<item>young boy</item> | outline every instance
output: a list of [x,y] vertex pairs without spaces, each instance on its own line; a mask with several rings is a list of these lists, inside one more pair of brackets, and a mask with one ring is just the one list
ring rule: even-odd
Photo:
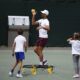
[[80,77],[79,72],[79,64],[80,52],[80,37],[79,33],[74,33],[73,36],[73,38],[70,38],[66,41],[70,41],[69,42],[72,46],[72,54],[74,66],[75,72],[75,76],[74,74],[73,78],[79,78]]
[[14,40],[14,42],[12,48],[12,52],[13,50],[12,56],[14,56],[15,54],[16,60],[16,61],[14,65],[9,73],[10,76],[12,76],[15,68],[16,68],[17,64],[18,65],[18,69],[19,69],[17,74],[16,77],[23,77],[21,73],[21,71],[23,64],[23,59],[25,58],[25,54],[24,54],[27,48],[26,42],[27,43],[26,39],[23,35],[23,30],[21,29],[18,30],[18,35]]

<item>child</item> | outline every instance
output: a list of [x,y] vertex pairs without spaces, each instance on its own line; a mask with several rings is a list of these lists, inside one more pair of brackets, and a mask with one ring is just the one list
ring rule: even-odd
[[69,42],[72,46],[72,54],[74,66],[75,72],[75,76],[74,74],[73,78],[79,78],[80,77],[79,74],[79,64],[80,52],[80,39],[79,41],[80,37],[79,33],[74,33],[73,36],[73,38],[70,38],[66,41],[70,41]]
[[12,48],[12,52],[13,50],[12,56],[14,56],[15,54],[16,60],[16,61],[13,67],[9,73],[10,76],[12,76],[15,68],[16,68],[17,64],[19,67],[17,68],[19,68],[18,72],[16,76],[17,77],[23,77],[21,73],[21,71],[23,64],[23,59],[25,58],[25,54],[24,54],[27,48],[26,42],[27,43],[26,39],[23,35],[23,30],[21,29],[18,30],[18,35],[14,40],[14,42]]

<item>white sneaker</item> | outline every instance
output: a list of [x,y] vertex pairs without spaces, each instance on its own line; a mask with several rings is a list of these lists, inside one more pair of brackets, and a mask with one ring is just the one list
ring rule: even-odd
[[43,65],[43,61],[42,63],[41,61],[39,65]]
[[43,63],[43,65],[48,65],[48,64],[47,60],[44,60]]
[[44,62],[40,62],[40,65],[44,66],[42,65],[48,65],[48,64],[47,60],[42,61]]
[[16,77],[18,78],[22,78],[23,77],[22,74],[17,74]]
[[79,74],[76,74],[72,77],[75,78],[79,78],[80,77]]
[[10,70],[9,75],[9,76],[13,76],[13,74]]

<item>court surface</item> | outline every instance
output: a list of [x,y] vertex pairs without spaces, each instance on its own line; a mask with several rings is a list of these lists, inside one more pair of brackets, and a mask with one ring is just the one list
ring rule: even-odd
[[[9,76],[8,74],[11,68],[11,66],[14,62],[15,60],[16,59],[12,57],[11,54],[11,52],[12,54],[11,49],[0,49],[0,80],[80,80],[80,78],[74,79],[72,77],[74,74],[73,65],[71,53],[71,48],[45,48],[44,53],[45,58],[48,60],[48,64],[51,65],[55,66],[55,69],[53,74],[47,74],[49,73],[45,70],[46,71],[42,71],[42,69],[38,69],[37,73],[38,74],[34,76],[32,75],[31,74],[30,69],[25,69],[26,72],[23,74],[23,78],[16,78],[15,76],[17,72],[15,69],[14,75],[13,77],[9,77]],[[29,48],[25,56],[25,59],[24,64],[39,64],[39,62],[38,58],[35,53],[34,53],[32,48]]]

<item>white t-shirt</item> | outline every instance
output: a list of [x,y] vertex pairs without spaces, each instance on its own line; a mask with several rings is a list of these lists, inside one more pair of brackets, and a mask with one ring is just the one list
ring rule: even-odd
[[[39,29],[39,37],[44,38],[48,38],[48,35],[47,30],[43,29],[45,28],[40,28],[42,29]],[[39,26],[44,27],[45,27],[45,25],[49,26],[49,20],[47,19],[41,19],[37,21],[39,24]]]
[[16,43],[15,50],[15,52],[24,52],[24,42],[26,42],[26,38],[24,36],[20,35],[19,35],[15,38],[14,43]]
[[70,40],[69,42],[72,46],[72,54],[76,54],[80,55],[80,41],[78,40]]

